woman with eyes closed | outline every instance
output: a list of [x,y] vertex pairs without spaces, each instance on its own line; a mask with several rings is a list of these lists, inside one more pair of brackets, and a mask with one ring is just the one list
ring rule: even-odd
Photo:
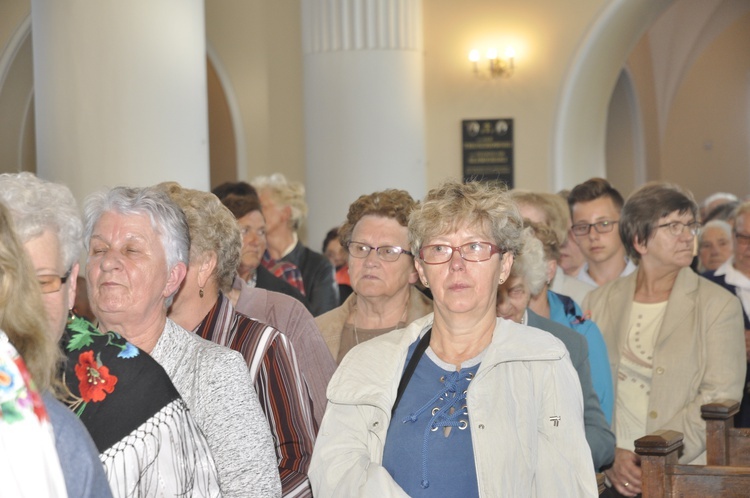
[[613,422],[617,443],[614,465],[604,472],[616,492],[623,496],[633,497],[641,492],[640,458],[633,452],[634,440],[658,430],[674,430],[684,434],[684,448],[679,463],[705,464],[706,431],[700,412],[701,405],[722,399],[741,399],[746,367],[745,361],[742,311],[738,299],[726,290],[693,272],[690,267],[693,258],[694,240],[700,226],[696,219],[698,208],[691,196],[675,186],[663,183],[652,183],[642,187],[632,194],[623,206],[619,226],[619,234],[630,258],[638,263],[637,271],[611,282],[589,294],[582,308],[591,310],[591,317],[599,326],[607,345],[616,394]]
[[581,386],[564,345],[545,332],[495,317],[497,286],[507,278],[521,243],[522,219],[506,191],[487,184],[449,181],[428,193],[424,202],[411,213],[408,229],[417,272],[434,296],[434,312],[405,327],[355,346],[343,360],[328,386],[329,400],[309,469],[314,495],[330,497],[409,496],[413,497],[530,496],[592,497],[598,495],[593,463],[584,433]]
[[414,286],[418,278],[413,262],[414,258],[409,245],[407,224],[409,215],[417,204],[406,191],[390,189],[359,197],[350,207],[346,221],[339,231],[340,243],[347,248],[350,280],[354,293],[340,306],[320,316],[315,319],[333,356],[339,364],[349,350],[358,344],[408,324],[432,311],[432,302]]
[[187,272],[190,246],[189,229],[185,214],[166,193],[155,187],[137,188],[117,187],[87,196],[84,206],[85,243],[88,251],[86,278],[92,309],[98,321],[100,331],[115,331],[146,352],[161,365],[188,407],[213,456],[216,467],[221,495],[225,497],[281,497],[281,487],[271,434],[242,355],[189,332],[167,317],[167,312]]
[[[72,192],[66,186],[43,180],[28,172],[0,175],[0,200],[10,206],[15,227],[35,270],[44,305],[40,318],[46,319],[46,332],[65,354],[64,365],[57,371],[63,383],[60,400],[67,406],[57,409],[50,404],[50,413],[54,427],[57,418],[67,415],[86,427],[98,452],[94,460],[104,471],[114,497],[135,496],[219,496],[215,464],[204,437],[164,369],[153,358],[110,330],[99,331],[87,320],[70,313],[76,293],[76,280],[83,228],[79,210]],[[68,448],[77,457],[61,459],[65,475],[74,486],[68,489],[69,496],[84,497],[88,495],[84,487],[96,481],[87,476],[82,460],[85,453],[78,448]],[[60,434],[62,441],[85,442],[66,424]],[[106,496],[101,490],[94,490],[93,496]]]

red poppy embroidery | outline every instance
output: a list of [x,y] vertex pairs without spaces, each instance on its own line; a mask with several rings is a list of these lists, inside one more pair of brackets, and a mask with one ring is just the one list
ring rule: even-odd
[[79,362],[75,367],[76,375],[79,381],[79,388],[81,396],[84,402],[88,402],[92,401],[97,402],[104,400],[107,394],[113,392],[118,379],[116,376],[110,374],[107,367],[99,364],[94,358],[93,351],[87,351],[79,355]]

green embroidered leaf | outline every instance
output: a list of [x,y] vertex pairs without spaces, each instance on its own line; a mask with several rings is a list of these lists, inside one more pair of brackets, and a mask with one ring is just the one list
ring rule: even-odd
[[17,422],[23,420],[23,414],[16,408],[15,402],[9,401],[11,402],[0,403],[0,417],[7,423],[12,423]]
[[93,339],[90,333],[86,332],[80,332],[72,335],[70,340],[66,348],[69,351],[73,351],[81,349],[93,343]]
[[90,333],[89,322],[79,317],[75,317],[74,319],[67,324],[67,328],[73,332]]

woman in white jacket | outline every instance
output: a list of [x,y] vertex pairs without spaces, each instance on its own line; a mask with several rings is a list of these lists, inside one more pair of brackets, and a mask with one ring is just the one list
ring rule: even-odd
[[435,313],[354,348],[341,364],[328,387],[329,404],[321,426],[310,470],[310,479],[316,496],[597,496],[592,457],[585,439],[580,385],[564,346],[549,334],[495,317],[496,287],[506,279],[520,245],[521,217],[505,191],[475,182],[464,184],[450,181],[431,191],[411,216],[408,229],[411,247],[417,256],[415,265],[423,283],[432,290]]

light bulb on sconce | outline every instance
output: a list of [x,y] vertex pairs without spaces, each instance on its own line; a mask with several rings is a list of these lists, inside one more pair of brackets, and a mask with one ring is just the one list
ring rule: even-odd
[[512,47],[508,47],[505,51],[504,57],[499,57],[497,49],[493,48],[488,49],[486,53],[487,64],[486,69],[480,68],[480,62],[481,58],[479,50],[473,48],[469,53],[469,59],[472,63],[475,76],[482,78],[492,79],[500,77],[508,78],[513,74],[515,66],[514,62],[515,56],[515,51]]

